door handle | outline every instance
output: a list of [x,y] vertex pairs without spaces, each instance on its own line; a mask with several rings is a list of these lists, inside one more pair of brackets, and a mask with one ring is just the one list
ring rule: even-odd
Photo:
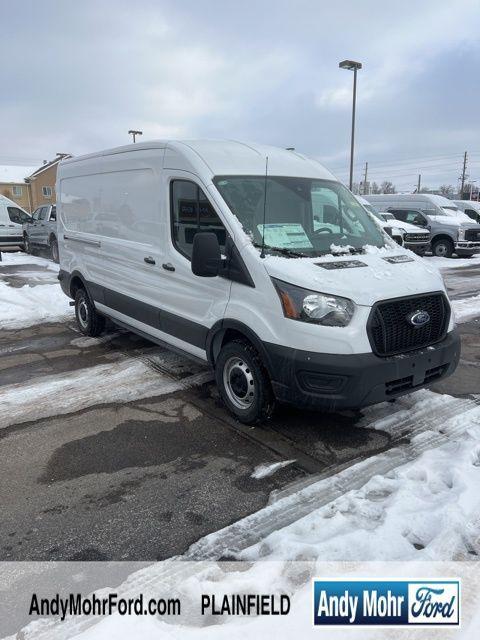
[[156,264],[154,258],[150,256],[146,256],[148,257],[144,257],[144,261],[145,263],[154,265]]
[[162,265],[163,269],[167,270],[168,271],[173,272],[175,271],[175,267],[170,263],[163,263]]

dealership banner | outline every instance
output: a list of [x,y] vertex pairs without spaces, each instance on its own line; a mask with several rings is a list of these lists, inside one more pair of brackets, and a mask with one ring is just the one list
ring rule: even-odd
[[478,562],[416,562],[328,563],[300,561],[242,562],[184,561],[177,559],[157,563],[107,562],[20,562],[0,563],[0,638],[11,640],[63,640],[76,637],[80,640],[150,638],[209,639],[238,638],[244,640],[274,636],[277,640],[285,638],[439,638],[477,638],[480,634],[480,575]]

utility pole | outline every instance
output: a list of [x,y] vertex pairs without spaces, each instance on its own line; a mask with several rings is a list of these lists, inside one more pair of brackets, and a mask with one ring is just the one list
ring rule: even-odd
[[133,143],[137,142],[136,141],[136,136],[139,135],[143,135],[143,131],[137,130],[130,130],[127,132],[133,136]]
[[417,189],[417,193],[420,193],[421,185],[421,174],[418,175]]
[[467,157],[467,151],[465,151],[464,154],[463,166],[461,180],[461,186],[460,199],[463,199],[463,194],[465,182],[466,175]]
[[368,162],[366,162],[365,165],[364,180],[363,191],[363,195],[368,195],[367,191],[367,187],[368,169]]

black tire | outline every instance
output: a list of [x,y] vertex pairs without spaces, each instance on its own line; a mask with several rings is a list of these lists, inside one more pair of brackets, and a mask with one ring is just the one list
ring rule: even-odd
[[275,406],[275,400],[269,376],[267,371],[258,353],[250,343],[239,338],[228,343],[222,348],[215,364],[215,377],[223,401],[228,409],[237,419],[246,424],[252,424],[267,420],[273,413]]
[[80,330],[83,334],[91,337],[95,337],[99,335],[104,331],[105,325],[105,318],[97,313],[94,306],[87,293],[82,287],[76,291],[75,298],[75,314],[78,326]]
[[434,256],[441,257],[451,258],[454,251],[454,246],[452,241],[448,239],[440,239],[433,242],[432,247],[432,252]]
[[27,234],[24,234],[24,252],[28,254],[30,254],[32,253],[32,249],[31,244],[29,238]]
[[54,262],[58,264],[59,262],[59,258],[58,243],[56,238],[52,237],[50,241],[50,247],[51,257]]

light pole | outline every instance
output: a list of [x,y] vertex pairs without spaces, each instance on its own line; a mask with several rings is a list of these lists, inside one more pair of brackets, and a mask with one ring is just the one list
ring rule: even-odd
[[136,141],[136,136],[139,135],[143,135],[143,131],[137,130],[130,130],[127,132],[133,136],[133,143],[137,142]]
[[351,191],[353,187],[353,173],[354,151],[355,120],[356,102],[357,71],[362,68],[362,63],[350,60],[345,60],[339,63],[339,68],[350,70],[354,72],[353,89],[352,121],[351,138],[350,168],[349,187]]

